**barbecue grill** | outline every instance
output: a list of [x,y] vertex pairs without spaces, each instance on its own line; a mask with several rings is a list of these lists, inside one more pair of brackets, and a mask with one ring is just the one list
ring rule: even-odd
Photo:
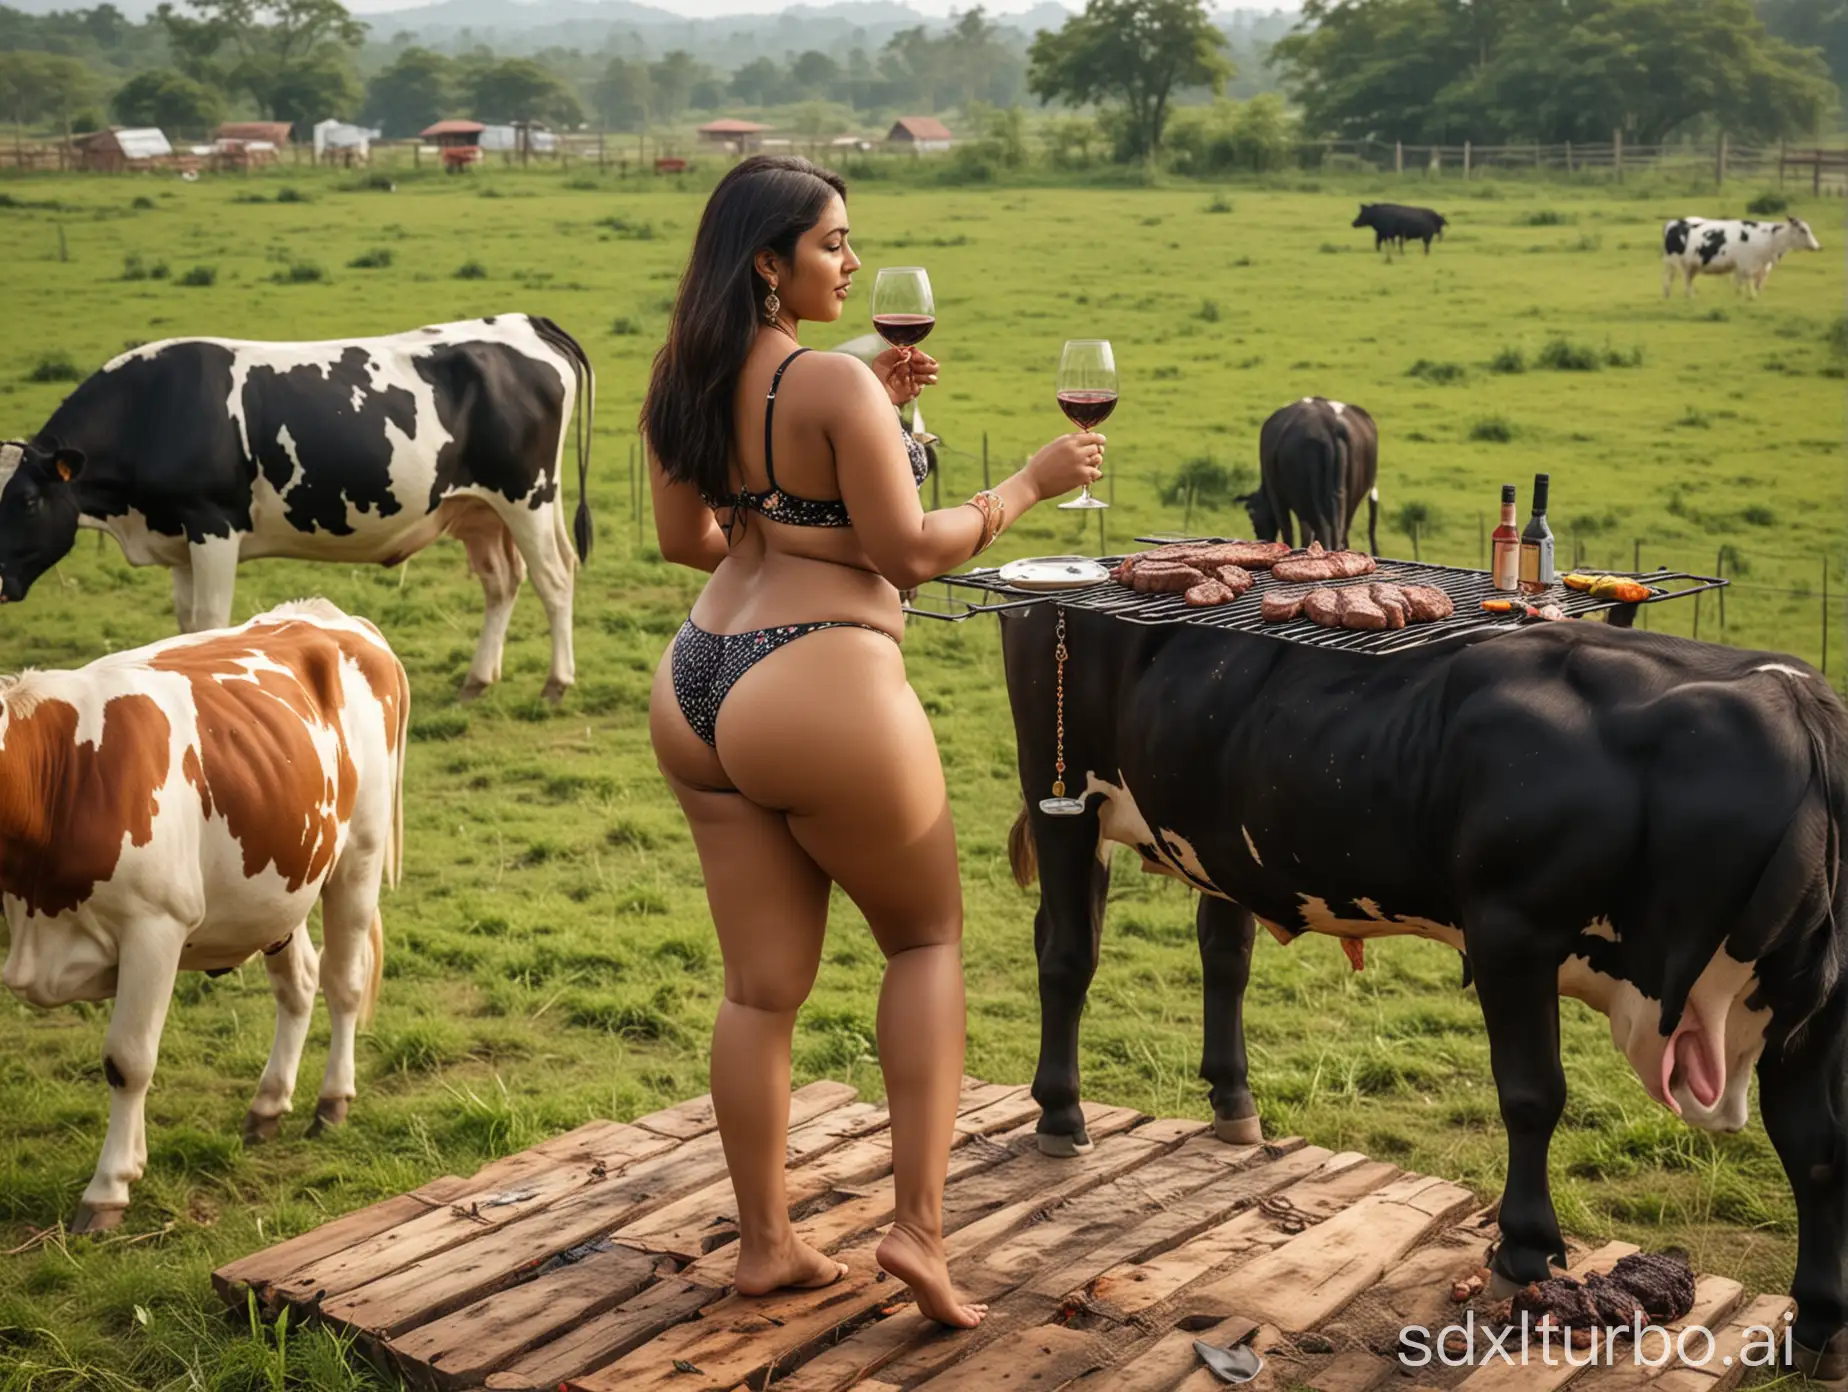
[[[1607,623],[1629,627],[1642,604],[1656,604],[1718,589],[1729,581],[1677,571],[1607,572],[1646,583],[1655,593],[1639,605],[1601,598],[1554,583],[1544,594],[1512,596],[1493,587],[1488,571],[1380,558],[1374,573],[1353,580],[1287,583],[1276,581],[1268,570],[1253,570],[1255,587],[1230,603],[1202,608],[1188,607],[1180,593],[1147,594],[1110,580],[1082,588],[1052,592],[1030,591],[1002,582],[995,567],[942,576],[921,587],[905,606],[908,614],[958,623],[972,616],[1048,603],[1106,614],[1128,622],[1149,625],[1184,624],[1349,652],[1381,656],[1455,640],[1479,640],[1533,625],[1534,619],[1489,614],[1479,607],[1485,598],[1518,598],[1532,604],[1555,604],[1573,620],[1602,611]],[[1456,612],[1447,620],[1411,624],[1399,630],[1330,629],[1303,617],[1281,623],[1263,622],[1260,603],[1266,593],[1305,594],[1314,588],[1372,582],[1430,585],[1443,591],[1452,599]],[[1220,544],[1228,538],[1162,538],[1136,538],[1153,545],[1184,541]],[[1122,557],[1107,557],[1101,563],[1113,567]]]

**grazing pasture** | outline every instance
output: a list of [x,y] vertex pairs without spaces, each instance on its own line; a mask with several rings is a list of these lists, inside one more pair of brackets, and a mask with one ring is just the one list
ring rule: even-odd
[[[30,179],[5,184],[0,295],[12,330],[0,350],[0,438],[30,434],[81,377],[129,345],[180,334],[333,339],[514,310],[552,317],[589,349],[600,387],[590,482],[599,540],[576,586],[577,686],[557,710],[537,699],[550,651],[536,595],[521,592],[500,683],[468,707],[456,702],[479,628],[480,592],[457,546],[432,547],[398,570],[258,561],[240,571],[233,621],[312,592],[377,622],[412,676],[404,884],[384,898],[385,980],[348,1126],[308,1142],[312,1078],[272,1145],[245,1151],[236,1126],[269,1046],[274,1014],[260,961],[222,978],[181,977],[148,1104],[150,1157],[124,1228],[102,1240],[63,1237],[106,1121],[99,1005],[43,1014],[0,1000],[0,1252],[0,1388],[354,1385],[338,1341],[296,1330],[255,1337],[217,1312],[206,1274],[231,1256],[596,1116],[624,1119],[704,1090],[705,1040],[721,989],[693,848],[651,762],[644,716],[651,673],[699,581],[660,563],[636,517],[629,473],[635,411],[701,205],[699,189],[493,170],[371,189],[360,178],[291,174],[239,180]],[[1243,534],[1261,421],[1286,400],[1313,393],[1365,405],[1380,424],[1381,550],[1475,566],[1501,484],[1549,471],[1561,563],[1668,565],[1739,576],[1724,610],[1703,598],[1699,636],[1821,659],[1843,584],[1842,378],[1848,363],[1840,215],[1798,199],[1825,251],[1788,256],[1755,304],[1710,280],[1694,302],[1660,297],[1660,228],[1668,216],[1738,216],[1754,190],[1329,180],[1227,187],[1090,190],[861,185],[849,205],[865,272],[844,324],[808,337],[823,347],[864,331],[873,269],[925,263],[937,292],[943,383],[925,401],[930,428],[943,436],[943,502],[981,486],[983,434],[997,475],[1060,428],[1052,375],[1064,337],[1109,336],[1122,374],[1101,513],[1112,550],[1156,529]],[[1256,952],[1247,1018],[1254,1090],[1267,1127],[1498,1190],[1504,1148],[1478,1012],[1451,951],[1406,939],[1375,944],[1360,975],[1331,943],[1264,940]],[[1761,1130],[1716,1139],[1688,1131],[1645,1097],[1589,1010],[1562,1006],[1569,1104],[1552,1156],[1561,1222],[1583,1235],[1686,1245],[1696,1266],[1781,1292],[1795,1256],[1793,1216],[1783,1176]],[[963,843],[972,1075],[1024,1081],[1038,1052],[1031,903],[1008,878],[1003,842],[1019,793],[994,627],[916,622],[907,645],[911,675],[936,723]],[[1199,966],[1188,894],[1121,861],[1082,1056],[1086,1096],[1168,1115],[1208,1115],[1199,1061]],[[113,543],[86,536],[23,604],[0,611],[0,669],[73,665],[174,631],[167,576],[126,566]],[[797,1040],[798,1080],[839,1077],[876,1096],[873,1009],[880,958],[844,903]],[[1384,259],[1350,223],[1358,201],[1429,203],[1451,221],[1430,256]],[[1097,520],[1044,509],[1008,534],[997,557],[1097,549]],[[1651,625],[1692,633],[1697,609],[1687,601],[1649,612]],[[1848,660],[1838,619],[1826,642],[1832,679]],[[324,1008],[309,1049],[327,1046]]]

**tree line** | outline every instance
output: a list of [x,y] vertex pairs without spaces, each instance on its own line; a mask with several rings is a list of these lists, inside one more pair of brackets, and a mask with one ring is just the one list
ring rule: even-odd
[[[482,46],[448,54],[402,33],[380,47],[339,0],[170,0],[139,25],[111,5],[34,17],[0,5],[0,108],[16,125],[100,126],[104,108],[118,122],[202,133],[230,113],[250,113],[304,127],[328,116],[364,120],[399,138],[448,115],[624,131],[675,122],[690,111],[783,108],[803,134],[824,136],[872,113],[958,111],[978,157],[1005,167],[1023,158],[1023,106],[1075,113],[1041,122],[1055,162],[1163,160],[1192,171],[1271,167],[1298,137],[1368,137],[1416,142],[1606,140],[1614,129],[1649,144],[1723,129],[1739,140],[1811,135],[1837,114],[1848,51],[1848,0],[1658,0],[1305,0],[1301,21],[1267,53],[1238,52],[1202,0],[1089,0],[1083,12],[1027,41],[974,7],[945,27],[901,29],[875,51],[763,53],[726,73],[681,48],[656,58],[558,48],[510,58]],[[1292,99],[1257,98],[1254,68]]]

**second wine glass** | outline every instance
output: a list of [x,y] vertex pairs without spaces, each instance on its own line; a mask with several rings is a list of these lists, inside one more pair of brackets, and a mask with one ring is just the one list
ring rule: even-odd
[[877,272],[872,299],[872,315],[874,327],[881,337],[894,347],[909,348],[921,343],[935,325],[934,302],[928,274],[923,267],[885,267]]
[[[1079,339],[1067,341],[1063,348],[1057,374],[1056,388],[1058,404],[1066,416],[1082,431],[1094,430],[1110,417],[1118,399],[1118,379],[1111,344],[1106,340]],[[1087,484],[1076,499],[1057,505],[1064,510],[1105,509],[1108,504],[1093,497]]]

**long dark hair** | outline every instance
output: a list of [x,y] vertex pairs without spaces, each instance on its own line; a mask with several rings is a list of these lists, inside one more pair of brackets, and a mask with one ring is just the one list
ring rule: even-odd
[[740,163],[719,182],[705,207],[674,306],[667,341],[657,354],[640,421],[649,444],[670,480],[694,484],[708,501],[722,499],[729,490],[729,463],[734,433],[734,393],[738,375],[754,343],[768,286],[753,264],[756,253],[767,248],[783,260],[792,257],[799,238],[816,224],[833,196],[846,196],[845,182],[837,175],[797,156],[755,156]]

